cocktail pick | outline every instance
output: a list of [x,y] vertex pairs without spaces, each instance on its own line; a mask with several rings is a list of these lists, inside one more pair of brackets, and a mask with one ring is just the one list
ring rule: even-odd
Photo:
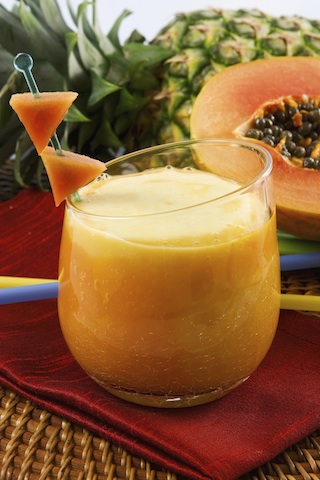
[[[25,53],[20,53],[15,56],[13,64],[16,70],[24,74],[25,79],[30,91],[34,97],[38,97],[41,95],[32,72],[33,62],[33,58],[29,54]],[[51,139],[52,146],[57,154],[62,155],[62,149],[58,138],[56,132]]]

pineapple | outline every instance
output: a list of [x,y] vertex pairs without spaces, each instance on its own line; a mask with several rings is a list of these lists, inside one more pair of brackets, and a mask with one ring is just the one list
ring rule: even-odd
[[76,26],[73,30],[63,18],[56,0],[21,0],[10,12],[0,4],[0,161],[6,170],[10,164],[14,167],[13,191],[16,185],[25,187],[36,182],[39,188],[47,189],[48,185],[42,163],[20,123],[8,105],[11,94],[27,89],[21,74],[13,70],[13,57],[23,51],[32,55],[34,62],[33,72],[40,90],[71,90],[79,92],[79,97],[57,132],[64,149],[70,149],[105,161],[125,151],[132,150],[158,143],[181,140],[189,137],[189,119],[194,99],[206,81],[214,74],[227,66],[264,57],[292,55],[320,55],[320,22],[298,17],[272,17],[257,10],[223,10],[211,8],[186,14],[177,14],[170,24],[163,28],[155,39],[149,43],[136,31],[121,45],[118,34],[120,25],[130,12],[126,11],[117,19],[109,33],[105,34],[97,21],[94,2],[82,2],[75,13],[68,2],[69,10]]

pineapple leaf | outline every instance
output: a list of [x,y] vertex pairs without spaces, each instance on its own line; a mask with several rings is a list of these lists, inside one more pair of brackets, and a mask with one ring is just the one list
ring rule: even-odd
[[92,148],[95,149],[102,146],[110,148],[118,148],[123,146],[122,142],[119,138],[114,132],[110,122],[106,119],[104,119],[101,124],[100,128],[97,131],[93,140],[92,144]]
[[120,88],[119,86],[106,80],[102,78],[96,73],[93,70],[91,73],[92,84],[92,88],[88,103],[89,108],[91,108],[98,104],[102,99],[111,94],[119,90]]
[[0,128],[5,128],[11,116],[13,111],[9,104],[9,101],[12,94],[19,90],[19,86],[21,88],[21,76],[15,70],[10,76],[8,80],[0,90]]
[[38,161],[36,165],[37,166],[36,170],[36,174],[37,184],[41,191],[50,191],[50,184],[42,161]]
[[172,52],[161,47],[157,45],[148,45],[140,43],[129,43],[125,45],[125,52],[126,58],[128,58],[131,64],[135,65],[139,64],[151,69],[153,68],[165,60],[172,56]]
[[[7,121],[5,121],[4,126],[2,124],[1,127],[2,129],[0,139],[0,164],[4,163],[4,162],[14,154],[15,149],[15,145],[17,140],[21,134],[22,130],[23,130],[20,122],[16,116],[11,115],[9,119],[2,118]],[[3,115],[2,106],[2,102],[0,105],[1,116]]]
[[119,116],[127,112],[136,111],[137,113],[148,103],[148,99],[146,98],[142,98],[135,95],[130,94],[128,91],[123,89],[120,93],[120,97],[116,110],[116,116]]
[[[123,20],[132,13],[132,12],[128,10],[124,10],[114,23],[107,36],[107,37],[115,47],[118,51],[122,51],[122,47],[119,38],[119,29]],[[113,52],[108,52],[111,53]]]
[[72,88],[75,84],[75,89],[79,92],[84,91],[90,88],[90,77],[83,64],[81,59],[77,45],[78,39],[77,33],[73,32],[68,32],[66,35],[66,41],[68,53],[68,67],[70,87]]
[[74,49],[77,44],[78,38],[78,36],[76,32],[68,32],[66,35],[66,41],[68,54],[70,55],[70,54]]
[[81,151],[83,150],[86,143],[87,143],[94,133],[98,128],[101,122],[100,121],[100,112],[90,116],[91,120],[90,123],[81,123],[79,128],[77,140],[77,151]]
[[62,37],[67,33],[70,29],[66,23],[61,13],[60,9],[56,0],[39,0],[41,10],[45,19],[47,24],[49,25],[52,30]]
[[[66,41],[68,53],[68,65],[69,79],[72,86],[73,82],[77,87],[78,90],[86,89],[89,85],[89,76],[85,71],[79,52],[77,45],[78,41],[78,35],[74,32],[68,32],[66,35]],[[84,83],[84,85],[81,84]]]
[[93,2],[85,1],[79,5],[78,10],[78,23],[81,18],[83,31],[89,41],[90,40],[93,44],[97,44],[97,40],[96,36],[95,29],[91,24],[87,17],[88,9],[89,4],[91,7],[92,3]]
[[77,22],[77,15],[75,11],[72,6],[71,0],[67,0],[67,4],[70,15],[75,25]]
[[35,17],[23,0],[20,0],[20,13],[21,21],[31,40],[35,45],[37,56],[48,59],[58,72],[65,76],[67,75],[66,62],[65,63],[66,53],[66,48],[61,41],[59,41],[57,36],[53,33],[48,24],[44,26],[44,22]]
[[129,64],[127,59],[123,57],[123,54],[117,51],[108,57],[109,63],[109,67],[108,71],[107,76],[108,81],[120,86],[124,86],[130,83],[130,77]]
[[[95,7],[95,1],[93,6],[94,12],[94,22],[92,26],[88,21],[86,14],[86,10],[83,10],[82,17],[84,31],[88,39],[106,56],[110,55],[115,51],[115,47],[109,39],[109,38],[105,36],[102,32],[98,21],[97,14]],[[86,3],[82,6],[86,8]],[[81,5],[79,10],[81,12]]]
[[[13,76],[13,56],[0,47],[0,56],[1,60],[0,65],[0,87],[3,86],[6,90],[10,90],[11,94],[15,92],[17,88],[21,88],[21,83],[16,81],[18,77],[15,73]],[[1,95],[1,89],[0,91],[0,97]],[[1,116],[1,110],[0,113]]]
[[[36,59],[34,67],[34,74],[37,80],[38,86],[41,91],[55,91],[64,90],[65,81],[63,76],[61,76],[51,64],[45,60],[40,59]],[[21,75],[21,76],[23,80],[23,76]]]
[[[85,12],[83,11],[79,14],[78,23],[78,46],[80,55],[82,62],[88,69],[95,68],[99,68],[106,64],[106,60],[102,54],[97,46],[93,44],[87,36],[84,27],[84,21],[83,17]],[[101,74],[103,71],[101,67]]]
[[100,25],[97,16],[97,11],[95,20],[94,29],[97,43],[98,43],[100,49],[104,54],[106,56],[112,54],[115,50],[119,48],[119,44],[117,42],[113,44],[113,39],[109,38],[109,37],[104,35],[100,27]]
[[141,43],[145,42],[146,39],[145,38],[138,30],[133,30],[132,32],[126,41],[127,45],[129,43]]
[[[9,52],[14,55],[21,51],[28,51],[32,55],[34,55],[35,49],[32,42],[27,33],[24,29],[18,17],[12,13],[7,10],[0,4],[0,44],[5,51]],[[2,55],[1,58],[2,61]]]
[[67,113],[64,118],[64,121],[71,122],[90,122],[90,118],[89,118],[86,116],[73,104],[69,109]]
[[[20,135],[20,136],[16,144],[14,162],[14,177],[18,184],[24,188],[28,188],[29,186],[28,182],[24,178],[22,174],[22,170],[23,158],[26,154],[30,148],[30,141],[25,131]],[[32,167],[32,163],[28,162],[27,166],[27,173]]]
[[[39,0],[23,0],[25,3],[25,4],[30,11],[31,14],[37,18],[38,18],[41,23],[44,23],[44,17],[39,4]],[[19,2],[20,5],[22,0],[21,0]]]

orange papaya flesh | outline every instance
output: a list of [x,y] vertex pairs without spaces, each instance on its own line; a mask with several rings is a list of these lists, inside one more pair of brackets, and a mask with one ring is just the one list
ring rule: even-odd
[[[260,140],[246,137],[246,131],[252,126],[254,119],[286,102],[296,102],[306,97],[314,100],[316,105],[319,101],[320,87],[320,57],[279,57],[278,58],[257,60],[229,67],[216,75],[204,86],[194,103],[191,118],[191,137],[196,138],[241,138],[261,145],[269,150],[273,158],[273,178],[278,227],[282,230],[307,239],[320,241],[320,171],[312,168],[303,168],[299,159],[293,158],[289,159],[282,152],[282,145],[269,146]],[[210,160],[206,161],[201,167],[210,170]]]
[[52,147],[48,146],[41,152],[41,157],[47,172],[53,195],[56,207],[68,196],[94,179],[106,169],[105,163],[87,156],[78,154],[70,151],[66,151],[62,150],[62,155],[56,153]]
[[29,135],[39,155],[47,145],[72,104],[79,95],[75,92],[68,91],[66,92],[41,92],[39,96],[33,96],[30,92],[14,94],[12,95],[9,103],[18,116]]

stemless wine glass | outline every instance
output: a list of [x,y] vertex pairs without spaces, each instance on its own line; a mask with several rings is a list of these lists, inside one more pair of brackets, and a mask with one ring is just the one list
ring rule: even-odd
[[280,273],[276,231],[275,208],[271,183],[272,159],[267,150],[248,142],[221,140],[202,140],[163,145],[129,154],[108,163],[105,173],[67,199],[60,254],[58,307],[62,332],[73,356],[86,372],[107,391],[123,399],[143,405],[163,407],[182,407],[202,404],[221,397],[247,379],[263,360],[273,340],[278,322],[280,303]]

